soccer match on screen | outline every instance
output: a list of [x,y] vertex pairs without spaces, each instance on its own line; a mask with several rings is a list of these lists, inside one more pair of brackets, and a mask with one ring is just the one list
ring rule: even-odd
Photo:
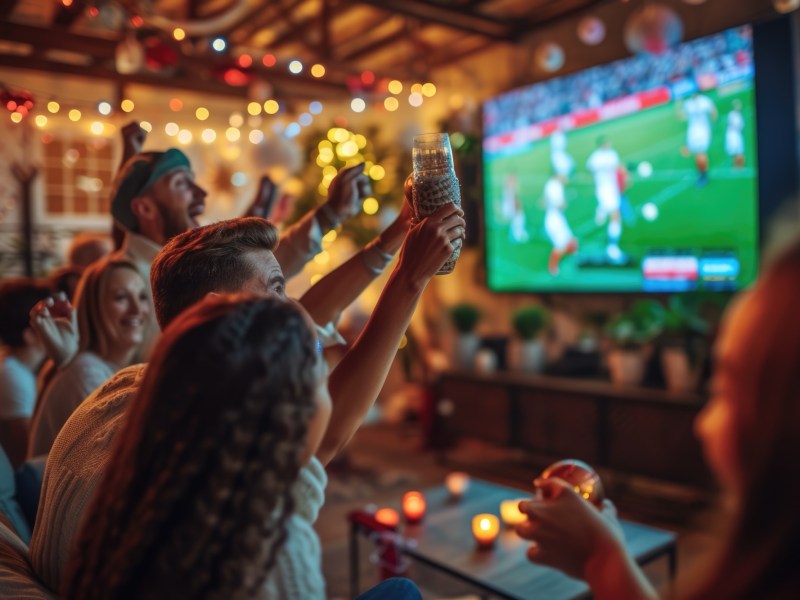
[[644,54],[509,92],[484,104],[484,175],[487,277],[490,288],[497,291],[609,292],[640,291],[736,290],[753,281],[757,270],[758,226],[758,193],[752,28],[742,27],[682,44],[659,54]]

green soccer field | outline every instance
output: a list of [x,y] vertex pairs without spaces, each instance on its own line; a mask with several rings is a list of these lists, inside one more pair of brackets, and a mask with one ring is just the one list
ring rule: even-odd
[[[552,246],[544,230],[543,187],[551,173],[549,139],[541,140],[508,156],[485,157],[484,182],[488,287],[497,291],[638,291],[644,289],[640,261],[650,250],[658,249],[699,253],[704,250],[734,250],[741,264],[737,287],[743,287],[754,280],[757,268],[758,225],[755,114],[752,82],[748,81],[705,93],[716,105],[719,116],[714,124],[709,152],[709,183],[698,188],[694,158],[680,153],[686,139],[686,122],[679,119],[676,102],[632,115],[567,132],[567,151],[575,161],[575,170],[566,188],[566,218],[579,244],[578,253],[562,259],[558,276],[552,276],[546,267]],[[623,223],[620,249],[631,258],[631,267],[579,266],[588,259],[605,255],[606,225],[597,226],[594,219],[597,206],[593,177],[585,166],[599,136],[606,136],[631,173],[626,195],[632,207]],[[529,241],[515,244],[500,211],[504,177],[511,172],[517,175],[519,199],[523,206]],[[726,117],[735,98],[741,100],[744,120],[745,168],[735,168],[725,150]],[[651,221],[644,218],[641,208],[648,202],[658,207],[658,217]],[[650,177],[639,176],[636,166],[644,160],[653,166]]]

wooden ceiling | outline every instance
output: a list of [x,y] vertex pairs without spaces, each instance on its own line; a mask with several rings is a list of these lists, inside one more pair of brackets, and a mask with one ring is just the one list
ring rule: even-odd
[[[435,72],[499,44],[513,44],[528,33],[585,10],[606,0],[137,0],[0,0],[0,67],[21,68],[101,78],[124,84],[136,83],[246,97],[248,87],[228,85],[218,76],[243,53],[253,57],[253,65],[243,72],[268,82],[282,97],[320,98],[350,95],[362,72],[371,70],[377,77],[416,81],[435,80]],[[143,41],[160,38],[166,46],[175,50],[176,62],[170,67],[122,75],[115,69],[115,52],[127,34]],[[227,50],[220,54],[209,47],[210,40],[219,35],[227,41]],[[187,38],[179,42],[172,37],[173,27],[186,23]],[[306,66],[297,76],[290,73],[286,65],[295,58]],[[309,67],[319,62],[327,71],[321,79],[311,75]],[[260,61],[266,52],[278,58],[276,66],[266,67]]]

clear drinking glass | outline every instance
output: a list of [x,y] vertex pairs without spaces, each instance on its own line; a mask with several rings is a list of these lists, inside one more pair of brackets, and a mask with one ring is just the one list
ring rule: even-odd
[[[455,173],[449,136],[445,133],[428,133],[415,136],[413,140],[412,155],[414,188],[413,189],[413,208],[417,221],[436,211],[440,206],[451,203],[461,206],[460,185]],[[452,241],[453,253],[437,274],[446,274],[452,272],[461,250],[462,239]]]

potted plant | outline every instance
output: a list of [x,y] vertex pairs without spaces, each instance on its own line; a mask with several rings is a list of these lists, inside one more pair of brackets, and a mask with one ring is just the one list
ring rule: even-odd
[[661,349],[661,365],[667,389],[674,392],[685,392],[696,388],[698,382],[701,360],[697,342],[706,336],[708,329],[708,322],[698,313],[702,303],[702,297],[695,295],[674,295],[669,298],[664,319]]
[[607,326],[606,332],[613,345],[608,357],[608,367],[612,382],[629,385],[640,385],[644,378],[646,358],[645,348],[662,330],[665,311],[662,305],[654,300],[642,300],[635,303],[630,310],[619,315]]
[[461,303],[450,308],[449,315],[457,333],[453,350],[453,363],[457,368],[468,369],[472,367],[475,354],[481,341],[474,331],[483,313],[477,306],[467,303]]
[[544,307],[536,305],[519,308],[512,315],[512,326],[518,338],[509,346],[509,367],[537,373],[543,370],[545,359],[544,349],[539,337],[548,321],[548,312]]

